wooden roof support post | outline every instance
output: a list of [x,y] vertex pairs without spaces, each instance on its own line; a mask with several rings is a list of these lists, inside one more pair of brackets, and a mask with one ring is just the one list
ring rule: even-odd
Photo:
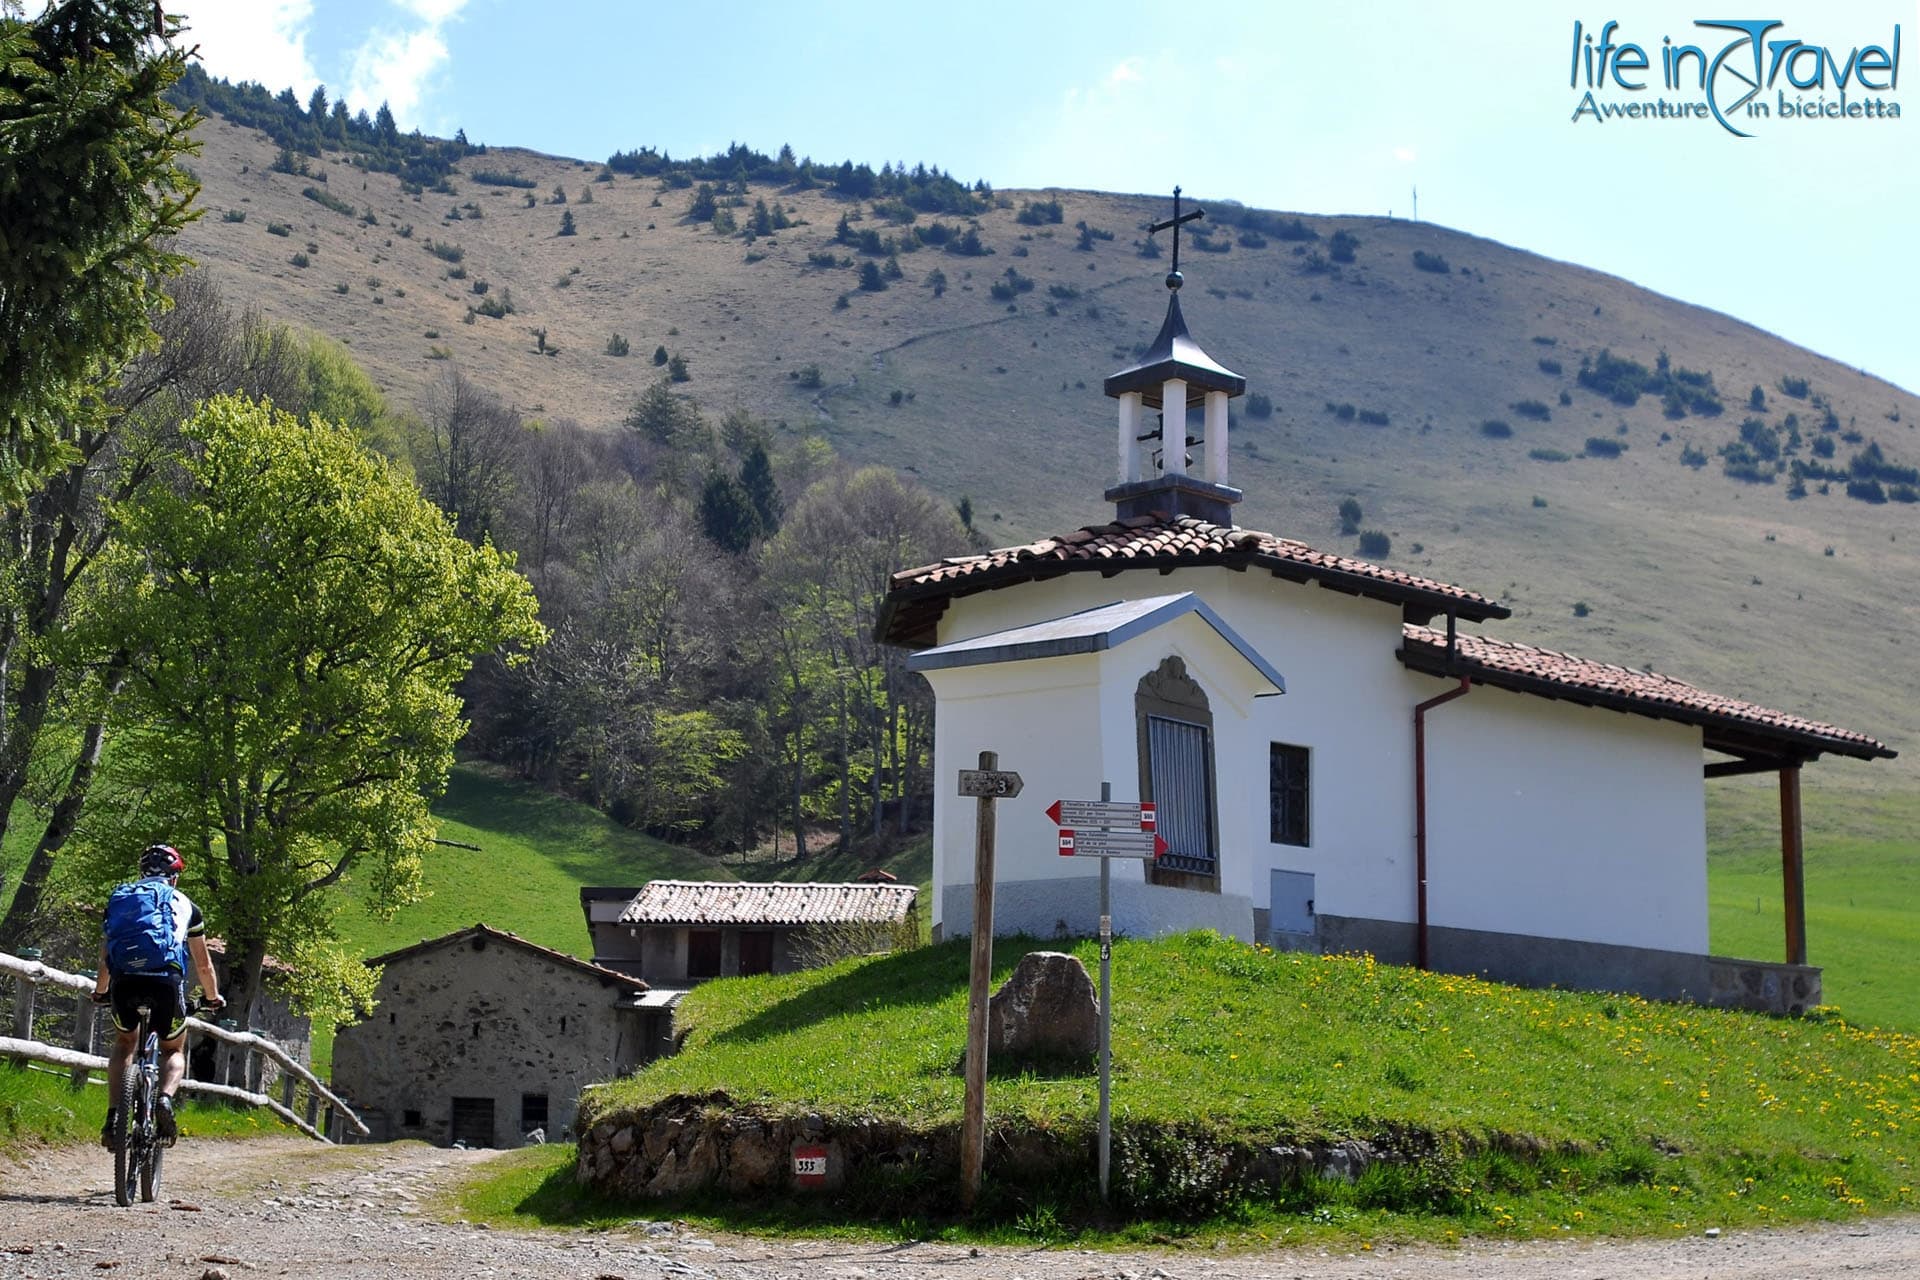
[[1782,766],[1780,770],[1781,835],[1782,853],[1786,963],[1804,966],[1807,962],[1805,922],[1803,839],[1800,785],[1800,765],[1797,761]]

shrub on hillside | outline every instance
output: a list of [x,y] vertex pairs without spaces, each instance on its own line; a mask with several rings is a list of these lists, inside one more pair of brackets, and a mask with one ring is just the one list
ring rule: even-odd
[[1522,417],[1538,421],[1545,421],[1550,419],[1550,409],[1546,403],[1536,400],[1528,399],[1512,403],[1510,407],[1516,414]]
[[302,191],[302,195],[330,210],[348,216],[353,216],[356,212],[356,206],[314,186],[307,186]]
[[1379,530],[1366,530],[1359,535],[1359,551],[1364,555],[1382,559],[1391,553],[1391,540],[1388,534]]
[[1482,435],[1493,439],[1503,439],[1511,437],[1513,433],[1511,426],[1505,420],[1489,419],[1482,422],[1480,429]]
[[606,344],[605,352],[609,357],[627,357],[630,353],[630,344],[628,339],[618,333],[613,333]]
[[1568,462],[1572,456],[1562,450],[1546,447],[1538,447],[1529,450],[1529,457],[1538,461],[1553,463]]
[[1249,417],[1264,419],[1270,417],[1273,411],[1273,407],[1271,399],[1266,393],[1258,392],[1249,393],[1246,404],[1246,412]]
[[1023,225],[1035,226],[1064,223],[1064,210],[1059,200],[1055,199],[1041,202],[1025,201],[1016,216],[1016,221]]
[[1367,425],[1384,426],[1389,424],[1389,416],[1386,412],[1368,409],[1362,409],[1357,413],[1357,417],[1360,422]]
[[1329,241],[1328,256],[1334,263],[1349,264],[1355,262],[1357,249],[1361,243],[1358,237],[1344,230],[1334,232]]
[[1783,375],[1779,381],[1779,387],[1782,392],[1792,398],[1803,400],[1807,399],[1810,391],[1810,382],[1808,378],[1789,375]]
[[1585,442],[1585,451],[1588,456],[1603,458],[1617,458],[1627,449],[1627,445],[1617,439],[1606,437],[1589,437]]
[[1451,269],[1445,258],[1441,255],[1427,252],[1423,250],[1415,250],[1412,256],[1414,266],[1419,270],[1436,274],[1448,274]]
[[1363,510],[1357,499],[1350,496],[1338,503],[1337,513],[1340,520],[1342,534],[1348,536],[1358,533],[1360,522],[1363,518]]
[[429,240],[423,243],[427,250],[435,256],[450,263],[460,263],[464,257],[464,250],[459,245]]
[[1562,363],[1558,359],[1542,358],[1536,362],[1541,372],[1554,376],[1560,375],[1563,371]]
[[535,180],[511,173],[494,170],[479,170],[468,174],[469,178],[476,183],[490,186],[531,189],[537,185]]

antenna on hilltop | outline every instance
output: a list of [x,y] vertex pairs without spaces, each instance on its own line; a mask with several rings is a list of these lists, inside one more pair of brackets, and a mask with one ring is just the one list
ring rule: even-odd
[[1413,207],[1412,220],[1418,221],[1418,201],[1417,184],[1412,189],[1412,199]]

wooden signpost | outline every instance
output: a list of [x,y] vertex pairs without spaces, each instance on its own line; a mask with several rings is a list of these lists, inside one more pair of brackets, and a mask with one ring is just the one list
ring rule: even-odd
[[975,1205],[983,1170],[987,1060],[987,1024],[993,938],[992,920],[995,843],[995,800],[1019,796],[1023,784],[1019,773],[997,769],[997,752],[981,751],[978,769],[959,771],[959,796],[977,798],[976,848],[963,1117],[961,1140],[962,1203],[969,1210]]

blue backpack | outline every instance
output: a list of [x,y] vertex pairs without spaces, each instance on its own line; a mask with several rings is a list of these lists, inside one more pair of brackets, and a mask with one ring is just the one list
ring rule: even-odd
[[174,888],[163,878],[148,878],[120,885],[113,890],[107,902],[104,930],[109,969],[116,976],[162,974],[172,970],[185,973],[185,947],[175,937]]

